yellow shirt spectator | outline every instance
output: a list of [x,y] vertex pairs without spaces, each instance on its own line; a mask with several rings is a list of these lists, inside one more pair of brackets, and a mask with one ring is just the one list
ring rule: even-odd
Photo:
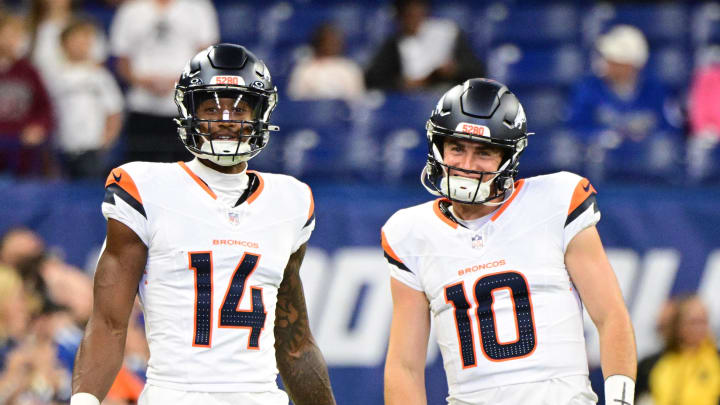
[[650,374],[649,386],[655,405],[717,405],[720,399],[720,356],[716,347],[711,339],[707,339],[696,350],[671,351],[662,356]]

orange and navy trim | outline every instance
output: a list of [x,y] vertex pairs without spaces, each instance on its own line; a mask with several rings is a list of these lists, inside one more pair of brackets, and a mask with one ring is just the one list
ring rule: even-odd
[[314,198],[312,192],[312,191],[308,185],[308,189],[310,194],[310,204],[307,221],[306,222],[303,226],[303,229],[311,224],[312,224],[315,219],[314,202]]
[[216,195],[204,181],[193,172],[190,169],[183,161],[176,162],[181,166],[184,171],[207,193],[214,199],[218,199]]
[[[446,207],[451,204],[451,200],[444,198],[438,198],[433,205],[433,210],[437,217],[454,229],[458,229],[458,226],[462,226],[452,215]],[[508,207],[516,197],[525,183],[524,178],[515,182],[514,186],[514,190],[512,194],[495,213],[491,218],[491,221],[496,221]]]
[[255,176],[256,179],[254,183],[258,185],[253,184],[253,188],[250,195],[247,198],[247,203],[250,204],[256,200],[260,195],[264,189],[264,181],[262,177],[258,171],[247,170],[248,176]]
[[514,185],[514,190],[512,194],[508,200],[498,209],[491,219],[493,222],[497,220],[513,201],[521,190],[525,183],[525,179],[521,179],[516,181]]
[[263,179],[256,173],[258,172],[250,171],[248,173],[248,186],[246,189],[236,202],[234,206],[236,207],[247,201],[249,205],[253,200],[255,200],[264,187]]
[[123,168],[114,168],[106,179],[104,202],[115,205],[115,196],[119,197],[144,217],[147,218],[146,212],[143,205],[142,200],[136,185],[129,174]]
[[406,271],[411,272],[411,271],[400,259],[390,246],[387,241],[384,231],[381,230],[381,242],[384,253],[385,258],[387,259],[390,264],[394,265],[402,270]]
[[595,212],[599,211],[596,201],[596,196],[597,192],[587,179],[583,178],[576,186],[572,196],[570,206],[569,206],[567,219],[564,226],[566,227],[589,208],[592,206]]
[[446,208],[446,204],[450,204],[452,202],[446,198],[440,198],[434,201],[433,210],[436,216],[441,220],[454,229],[458,228],[459,224],[452,216]]

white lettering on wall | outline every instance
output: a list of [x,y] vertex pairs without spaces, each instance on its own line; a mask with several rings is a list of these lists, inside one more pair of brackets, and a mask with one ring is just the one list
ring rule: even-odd
[[[379,248],[346,248],[338,251],[332,263],[332,282],[325,292],[325,309],[321,323],[317,329],[317,340],[329,366],[376,366],[382,362],[386,351],[392,304],[389,287],[389,274],[386,263]],[[362,302],[358,304],[359,294],[364,285],[367,289]],[[356,306],[359,312],[352,328],[349,328]]]

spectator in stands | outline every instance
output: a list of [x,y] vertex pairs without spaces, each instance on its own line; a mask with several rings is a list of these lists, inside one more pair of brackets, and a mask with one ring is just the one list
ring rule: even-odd
[[688,164],[689,174],[695,179],[701,179],[706,176],[711,164],[710,152],[715,149],[720,142],[720,102],[718,102],[718,94],[720,94],[720,43],[711,45],[706,51],[704,59],[694,73],[690,90],[688,112],[690,124],[690,137],[688,147]]
[[676,313],[672,320],[667,352],[661,357],[650,372],[649,387],[655,405],[717,405],[720,400],[720,355],[710,331],[707,309],[699,296],[692,295],[678,300]]
[[114,144],[122,125],[123,96],[112,74],[104,67],[95,63],[91,56],[91,50],[95,42],[97,29],[90,20],[78,18],[71,21],[61,32],[61,47],[64,61],[46,75],[51,79],[48,84],[56,109],[58,120],[57,143],[60,149],[64,170],[72,178],[83,178],[87,177],[102,178],[107,174],[106,154]]
[[[20,277],[15,270],[9,267],[0,266],[0,370],[4,369],[8,353],[14,349],[27,331],[31,314],[31,308],[30,301],[25,293]],[[0,403],[4,403],[1,399],[3,390],[0,385]]]
[[667,352],[669,343],[672,338],[673,332],[673,319],[675,318],[677,310],[677,298],[671,298],[664,303],[659,313],[656,324],[656,330],[662,341],[662,348],[657,352],[645,357],[638,362],[638,366],[635,390],[635,398],[639,404],[648,400],[650,396],[649,387],[649,379],[650,373],[660,358]]
[[288,95],[294,99],[356,99],[365,93],[363,72],[357,63],[350,59],[342,56],[344,43],[342,33],[337,27],[326,23],[319,26],[313,31],[311,42],[312,54],[298,63],[294,68],[290,76],[288,87]]
[[54,169],[48,141],[53,124],[52,109],[48,95],[40,76],[30,63],[22,57],[21,52],[26,36],[24,21],[18,16],[10,14],[0,15],[0,172],[4,171],[19,175],[38,174],[50,175]]
[[429,0],[395,0],[395,9],[398,26],[398,31],[384,42],[372,59],[365,76],[367,87],[388,90],[411,90],[438,86],[444,91],[448,87],[472,77],[482,77],[485,73],[484,64],[476,58],[467,37],[453,21],[428,17],[429,7]]
[[[31,0],[29,13],[30,43],[30,59],[46,80],[51,81],[45,74],[56,69],[63,59],[63,53],[60,44],[61,32],[74,18],[78,3],[78,0]],[[96,63],[103,63],[107,55],[107,40],[102,31],[96,30],[89,57]]]
[[17,404],[49,405],[61,402],[68,403],[71,391],[70,386],[71,374],[59,363],[57,355],[57,346],[53,339],[58,330],[55,316],[58,312],[56,307],[46,307],[33,318],[27,333],[7,355],[5,366],[0,375],[0,403]]
[[84,326],[88,319],[92,308],[92,280],[85,273],[54,256],[44,252],[38,255],[26,258],[17,265],[17,270],[23,281],[25,290],[36,295],[40,301],[46,304],[62,307],[76,325]]
[[[598,57],[593,64],[593,74],[581,80],[574,88],[570,106],[569,124],[576,134],[589,148],[590,159],[602,161],[604,152],[622,147],[628,152],[628,156],[646,162],[647,169],[661,169],[669,167],[675,160],[667,146],[669,141],[679,139],[679,132],[668,122],[664,107],[670,96],[661,82],[642,73],[649,56],[648,44],[643,33],[635,27],[627,25],[617,25],[598,38],[595,45]],[[648,153],[643,158],[642,153]]]
[[45,251],[45,245],[42,239],[36,233],[29,229],[24,227],[13,227],[6,231],[0,239],[0,265],[3,265],[15,268],[21,263],[30,258],[39,256]]
[[218,41],[219,30],[216,12],[211,2],[206,0],[183,1],[177,0],[127,0],[120,5],[112,23],[110,35],[112,54],[117,57],[117,73],[129,86],[126,102],[129,111],[125,121],[124,133],[126,144],[125,161],[167,161],[190,160],[190,156],[180,142],[158,142],[158,137],[176,136],[177,131],[176,124],[170,119],[177,115],[177,108],[173,101],[174,84],[185,65],[198,51]]

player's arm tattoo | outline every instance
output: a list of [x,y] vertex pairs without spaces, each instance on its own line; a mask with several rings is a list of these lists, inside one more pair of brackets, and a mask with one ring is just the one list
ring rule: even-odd
[[306,246],[304,245],[291,255],[285,270],[283,280],[278,291],[275,326],[275,344],[277,364],[285,387],[295,405],[335,405],[335,400],[333,394],[325,361],[311,334],[303,290],[300,278],[299,271],[305,252]]

